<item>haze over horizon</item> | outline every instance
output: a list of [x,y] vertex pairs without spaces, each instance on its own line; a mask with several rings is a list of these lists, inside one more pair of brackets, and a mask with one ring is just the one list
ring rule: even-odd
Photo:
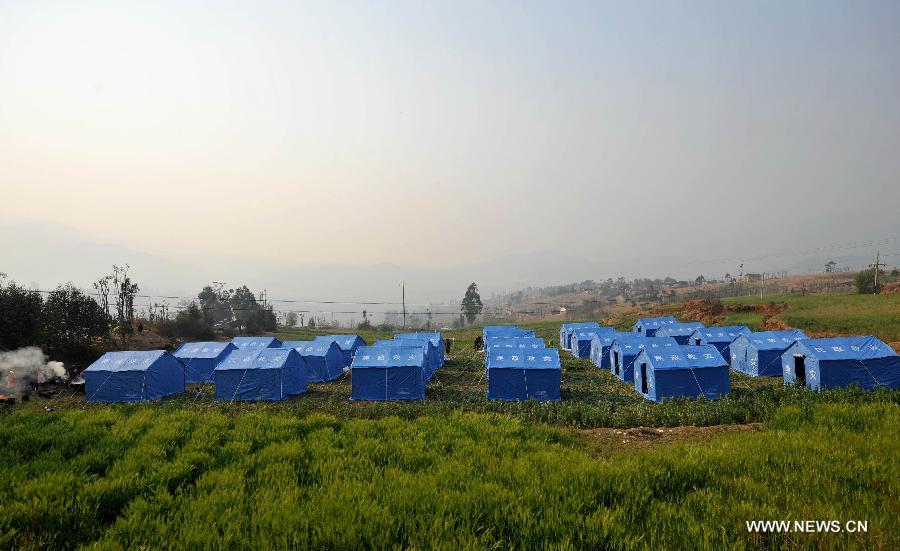
[[747,271],[805,270],[834,255],[842,265],[864,266],[879,249],[893,266],[900,257],[900,32],[900,3],[889,1],[846,2],[654,3],[575,2],[419,3],[329,2],[38,2],[0,2],[0,271],[23,283],[49,287],[70,280],[85,286],[116,264],[130,263],[145,291],[188,295],[215,279],[291,298],[362,300],[394,299],[400,278],[409,282],[414,303],[458,299],[471,279],[488,292],[609,277],[717,276],[737,270],[737,259],[754,258]]

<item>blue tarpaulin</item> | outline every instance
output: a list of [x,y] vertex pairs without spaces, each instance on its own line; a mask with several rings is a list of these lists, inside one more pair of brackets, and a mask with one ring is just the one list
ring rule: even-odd
[[438,359],[438,363],[437,367],[442,367],[445,362],[445,344],[442,334],[438,332],[418,332],[414,333],[398,333],[394,335],[394,339],[420,339],[425,338],[431,341],[435,349]]
[[613,343],[618,338],[634,338],[634,333],[612,331],[595,334],[591,339],[591,344],[590,359],[597,367],[608,369],[611,367],[609,350]]
[[693,399],[702,395],[709,399],[715,399],[730,393],[729,369],[727,363],[715,347],[711,345],[680,346],[664,351],[645,348],[636,358],[634,364],[634,389],[646,399],[658,402],[668,399],[680,398],[684,397]]
[[312,340],[317,341],[333,341],[337,343],[341,350],[344,358],[344,367],[348,367],[351,365],[353,356],[358,348],[366,345],[365,341],[358,335],[354,334],[348,334],[344,335],[329,335],[317,336]]
[[343,374],[344,356],[340,348],[335,341],[324,340],[314,341],[283,341],[282,348],[296,349],[307,365],[307,371],[306,382],[324,382],[336,379]]
[[405,347],[409,347],[413,346],[422,348],[425,354],[423,367],[423,371],[426,383],[430,381],[436,371],[440,366],[438,353],[436,348],[431,340],[424,338],[417,339],[409,338],[403,339],[379,340],[374,342],[372,346],[385,347],[394,347],[398,346]]
[[254,401],[279,401],[305,392],[307,367],[305,361],[295,349],[263,348],[259,349],[234,350],[213,370],[216,387],[216,399],[227,401],[237,400]]
[[229,353],[237,348],[230,342],[190,342],[183,345],[172,355],[184,364],[185,383],[213,383],[213,370]]
[[554,348],[545,348],[509,352],[496,350],[489,353],[487,363],[488,390],[487,395],[489,399],[526,401],[531,398],[540,401],[560,399],[561,368],[558,350]]
[[800,382],[816,390],[847,386],[855,383],[868,390],[878,387],[893,389],[900,388],[900,356],[889,346],[872,335],[871,336],[811,339],[804,339],[796,342],[782,354],[780,358],[785,384],[796,384]]
[[245,337],[236,337],[232,339],[232,343],[239,349],[251,349],[274,348],[278,348],[281,346],[281,342],[275,337],[260,336],[249,336]]
[[351,367],[351,400],[412,400],[425,398],[426,381],[424,372],[425,356],[424,348],[420,346],[366,346],[358,349]]
[[535,332],[531,330],[526,330],[513,325],[493,325],[483,327],[482,336],[485,341],[490,338],[495,337],[536,337]]
[[636,357],[645,347],[654,352],[658,351],[667,352],[679,346],[673,338],[646,337],[636,333],[626,333],[614,341],[609,349],[610,359],[610,367],[614,375],[626,382],[631,382],[634,378],[633,364]]
[[492,337],[487,340],[485,344],[487,352],[496,347],[505,348],[545,348],[545,342],[543,338],[535,337]]
[[698,322],[677,322],[673,324],[664,324],[655,332],[653,336],[658,337],[673,337],[679,345],[684,345],[689,344],[691,335],[697,330],[705,328],[705,324]]
[[185,386],[184,365],[168,352],[160,350],[152,351],[135,351],[107,352],[84,371],[86,401],[92,402],[137,402],[155,399],[184,392]]
[[729,348],[731,356],[731,368],[753,376],[781,376],[781,356],[795,341],[808,338],[802,331],[796,330],[757,332],[739,335],[732,343]]
[[573,330],[570,338],[571,346],[571,353],[578,358],[589,358],[591,353],[591,342],[594,335],[601,334],[613,334],[617,331],[611,327],[594,327],[592,328],[580,328]]
[[668,316],[661,317],[643,318],[638,319],[632,327],[632,331],[651,338],[661,326],[678,323],[674,317]]
[[600,327],[599,322],[573,322],[569,323],[563,323],[560,328],[559,341],[559,347],[567,350],[571,350],[571,334],[575,329],[596,327]]
[[731,363],[731,358],[730,345],[742,334],[748,335],[752,333],[748,327],[743,325],[736,325],[732,326],[714,326],[696,330],[689,338],[687,344],[693,345],[710,344],[716,347],[722,355],[726,362]]

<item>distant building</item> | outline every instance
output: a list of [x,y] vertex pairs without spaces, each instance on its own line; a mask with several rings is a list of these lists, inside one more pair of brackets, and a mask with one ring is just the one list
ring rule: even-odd
[[762,281],[763,279],[763,275],[761,274],[753,273],[749,273],[744,275],[744,280],[747,281],[751,282]]

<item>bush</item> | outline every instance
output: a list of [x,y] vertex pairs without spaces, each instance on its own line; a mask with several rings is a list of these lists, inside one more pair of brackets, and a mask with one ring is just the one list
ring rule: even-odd
[[99,356],[100,352],[96,346],[97,340],[104,338],[108,335],[111,319],[95,300],[68,283],[50,293],[43,307],[43,340],[51,356],[81,363],[89,363]]
[[166,320],[159,325],[159,330],[161,335],[168,338],[182,338],[190,340],[211,340],[215,338],[215,333],[209,319],[203,315],[196,303],[192,302],[188,307],[178,312],[174,320]]
[[[875,267],[858,273],[855,279],[855,285],[859,294],[874,294],[876,290],[875,287]],[[882,270],[878,270],[878,277],[880,284],[884,283],[885,272]]]

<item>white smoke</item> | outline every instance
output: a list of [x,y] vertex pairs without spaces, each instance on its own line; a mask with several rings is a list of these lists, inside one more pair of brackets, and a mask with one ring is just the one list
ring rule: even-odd
[[45,382],[57,379],[67,379],[67,374],[63,363],[56,361],[47,361],[47,357],[39,347],[26,347],[14,351],[0,352],[0,393],[15,395],[20,394],[32,384]]

